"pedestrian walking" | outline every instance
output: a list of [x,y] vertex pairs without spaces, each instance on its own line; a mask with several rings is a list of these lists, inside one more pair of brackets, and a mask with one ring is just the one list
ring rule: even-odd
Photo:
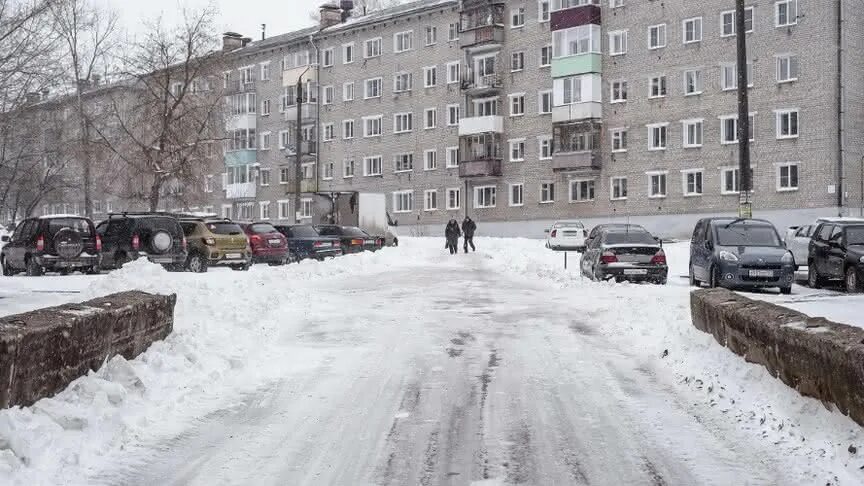
[[458,222],[454,219],[451,219],[448,223],[445,229],[446,246],[450,251],[451,255],[458,253],[458,241],[461,234]]
[[473,242],[473,237],[476,230],[476,224],[467,214],[462,224],[462,232],[464,235],[464,249],[465,253],[468,253],[468,249],[469,243],[472,251],[477,251]]

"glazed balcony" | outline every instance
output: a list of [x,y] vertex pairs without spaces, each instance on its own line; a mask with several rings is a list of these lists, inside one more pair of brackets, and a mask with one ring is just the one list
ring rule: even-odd
[[589,151],[565,153],[557,152],[553,153],[552,166],[553,172],[586,172],[599,171],[601,168],[601,158],[599,150],[593,150]]
[[464,178],[479,178],[498,177],[502,176],[502,158],[486,158],[482,159],[459,161],[459,177]]
[[484,116],[468,117],[460,119],[458,133],[460,137],[465,136],[478,135],[486,133],[503,133],[503,116],[497,115]]
[[485,75],[477,75],[469,71],[462,80],[461,85],[461,89],[466,92],[469,96],[474,96],[493,95],[500,92],[503,88],[503,80],[501,76],[496,73]]
[[484,25],[460,34],[460,47],[474,50],[486,47],[495,47],[503,44],[505,39],[505,29],[503,25]]

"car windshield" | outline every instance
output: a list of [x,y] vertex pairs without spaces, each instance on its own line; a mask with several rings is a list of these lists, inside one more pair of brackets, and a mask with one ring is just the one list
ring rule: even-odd
[[627,232],[619,231],[614,232],[609,232],[605,233],[603,239],[604,243],[608,245],[629,244],[645,244],[656,245],[657,243],[649,233],[641,231],[631,231]]
[[772,226],[766,225],[740,224],[721,224],[717,226],[717,241],[720,246],[745,246],[780,247],[780,242],[776,232]]
[[256,223],[251,225],[251,230],[253,233],[260,234],[272,233],[277,232],[275,228],[270,224],[264,223]]
[[49,223],[49,233],[52,235],[65,228],[70,228],[82,235],[90,235],[90,226],[87,220],[76,218],[66,218],[62,219],[52,219]]
[[290,228],[290,234],[294,237],[316,237],[320,235],[313,227],[309,226],[294,226]]
[[235,235],[242,234],[242,228],[235,223],[225,222],[213,222],[207,223],[207,227],[213,234],[227,235]]
[[847,245],[864,245],[864,226],[853,226],[846,228],[846,239]]

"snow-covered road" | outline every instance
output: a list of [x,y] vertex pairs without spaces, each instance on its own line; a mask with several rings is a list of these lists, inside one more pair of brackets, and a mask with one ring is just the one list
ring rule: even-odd
[[405,240],[401,248],[284,268],[256,268],[248,273],[171,274],[142,263],[96,279],[49,280],[40,303],[76,300],[131,287],[179,294],[176,333],[131,363],[118,359],[59,395],[29,408],[0,412],[0,482],[27,485],[53,484],[192,485],[522,484],[543,485],[862,484],[864,460],[847,449],[864,446],[864,435],[855,423],[790,390],[759,367],[746,364],[690,325],[687,280],[673,277],[667,287],[583,282],[571,254],[570,271],[562,270],[563,255],[547,251],[538,241],[480,239],[476,254],[445,255],[440,240]]

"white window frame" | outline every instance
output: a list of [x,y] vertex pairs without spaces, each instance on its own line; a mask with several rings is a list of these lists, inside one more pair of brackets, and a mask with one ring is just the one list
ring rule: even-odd
[[424,26],[424,44],[426,47],[433,46],[437,44],[437,26]]
[[393,212],[399,214],[409,213],[413,212],[414,190],[401,190],[392,192],[393,198],[392,200],[393,204]]
[[[447,104],[447,126],[452,127],[458,126],[460,119],[460,113],[461,109],[459,104]],[[454,120],[453,115],[453,109],[455,109],[455,113],[456,115]]]
[[[356,56],[356,46],[355,42],[351,42],[342,44],[342,61],[343,65],[353,63]],[[348,54],[350,49],[350,57]]]
[[[525,67],[525,51],[515,51],[511,53],[510,73],[524,71]],[[518,63],[516,62],[518,59]]]
[[321,87],[322,93],[322,104],[324,106],[333,104],[335,100],[335,87],[331,85]]
[[428,189],[424,191],[424,211],[427,212],[435,211],[439,209],[438,204],[438,193],[437,189]]
[[302,198],[301,201],[301,208],[300,210],[299,219],[311,219],[313,216],[313,200],[310,198]]
[[[412,172],[414,168],[414,154],[409,152],[401,153],[394,155],[394,166],[393,164],[394,173],[399,173]],[[400,169],[400,164],[402,166]]]
[[[775,2],[774,8],[775,28],[790,27],[797,24],[798,15],[797,0],[781,0]],[[785,22],[781,24],[780,11],[782,5],[786,5],[786,15],[787,17]]]
[[[383,115],[376,115],[372,116],[367,116],[363,117],[363,138],[372,138],[379,137],[383,136]],[[378,121],[379,133],[375,134],[374,132],[371,136],[367,130],[367,121],[374,121],[376,120]]]
[[458,22],[453,23],[449,23],[448,28],[448,42],[459,42],[459,34],[460,26]]
[[[424,111],[423,123],[424,125],[424,130],[431,130],[437,128],[437,106],[432,108],[426,108]],[[430,113],[431,115],[431,123],[430,125]]]
[[[703,147],[704,141],[704,119],[700,118],[696,119],[692,119],[682,120],[682,148],[699,148]],[[698,131],[694,131],[694,136],[698,135],[698,140],[690,141],[690,132],[689,127],[691,126],[698,127]]]
[[609,0],[609,8],[612,9],[620,8],[624,7],[624,0]]
[[270,69],[271,61],[260,62],[260,81],[270,81]]
[[[394,54],[398,54],[414,50],[413,35],[413,29],[412,30],[399,32],[393,34],[393,50]],[[407,38],[407,42],[403,40]]]
[[[380,155],[375,155],[373,156],[365,156],[363,159],[363,173],[364,177],[381,177],[383,174],[383,157]],[[377,161],[377,167],[378,171],[370,170],[370,161],[372,164],[371,169],[375,169],[374,161]]]
[[[375,78],[369,78],[364,80],[364,99],[368,100],[369,99],[381,98],[383,94],[383,77],[377,77]],[[370,95],[370,82],[378,85],[378,93],[376,94]]]
[[[495,208],[497,205],[497,185],[485,185],[483,186],[478,186],[474,187],[473,196],[474,194],[474,209],[484,209]],[[484,198],[483,204],[481,204],[481,194],[484,194],[483,200]],[[488,190],[489,197],[484,197]]]
[[261,115],[264,116],[270,116],[271,112],[271,101],[268,99],[264,99],[266,100],[262,100]]
[[[405,71],[395,73],[393,80],[393,93],[398,93],[409,92],[413,90],[413,73]],[[403,86],[398,86],[403,83]]]
[[[662,23],[660,24],[656,24],[648,27],[648,50],[655,50],[664,48],[667,44],[667,23]],[[656,29],[657,33],[657,41],[660,42],[656,45],[652,44],[652,40],[653,34]],[[660,38],[662,32],[662,42]]]
[[[693,69],[687,69],[683,71],[683,88],[684,96],[695,96],[703,94],[704,88],[703,69],[695,68]],[[695,76],[694,91],[688,91],[689,87],[688,76],[692,75]]]
[[[346,120],[342,120],[342,140],[350,140],[355,138],[356,134],[356,124],[354,119],[350,119]],[[350,125],[350,135],[347,129]]]
[[354,81],[350,81],[343,83],[343,102],[350,102],[355,100],[356,94],[356,87]]
[[524,5],[520,7],[512,8],[510,10],[510,28],[513,29],[521,28],[525,26],[525,10]]
[[291,167],[279,167],[279,184],[282,185],[288,184],[290,182],[291,174]]
[[335,50],[333,47],[329,47],[322,50],[322,67],[327,68],[332,67],[335,63]]
[[343,168],[342,175],[343,179],[353,178],[356,170],[355,159],[344,159],[343,162]]
[[[720,15],[720,37],[731,37],[736,34],[737,24],[735,17],[735,10],[722,11]],[[753,32],[755,27],[755,12],[754,7],[750,6],[751,7],[745,7],[745,20],[748,12],[749,12],[751,17],[751,28],[745,31],[745,33],[749,34]],[[724,32],[723,28],[725,24],[724,20],[724,16],[732,14],[731,32]]]
[[446,147],[445,152],[445,168],[457,168],[459,164],[459,146],[452,146],[450,147]]
[[[668,176],[669,172],[664,170],[662,171],[649,171],[645,173],[649,177],[648,186],[648,199],[663,199],[668,197]],[[655,194],[654,191],[654,177],[663,177],[663,192]]]
[[542,23],[541,24],[550,22],[551,18],[551,4],[550,0],[538,0],[538,23]]
[[[800,162],[783,162],[775,164],[776,180],[776,192],[794,192],[799,190],[800,186]],[[790,170],[788,169],[794,166],[795,167],[796,175],[795,179],[796,185],[794,186],[789,185],[785,187],[781,185],[782,177],[781,171],[784,169]],[[791,181],[791,171],[788,171],[787,178]]]
[[[524,183],[513,183],[508,185],[508,203],[509,207],[520,207],[524,206]],[[518,202],[514,200],[514,190],[518,188],[519,201]]]
[[[538,160],[552,160],[554,151],[553,142],[553,137],[549,135],[542,135],[537,137],[538,143]],[[544,156],[544,142],[548,147],[548,153]]]
[[[732,195],[740,193],[740,173],[738,167],[720,167],[720,183],[721,195]],[[730,190],[732,191],[726,189],[726,173],[737,173],[738,177],[734,179],[735,184],[735,190]],[[703,181],[703,187],[704,185],[704,179]]]
[[[626,55],[628,48],[628,30],[622,30],[612,31],[608,33],[608,46],[609,56],[619,56]],[[620,37],[620,49],[615,51],[615,39]]]
[[[720,124],[720,139],[721,145],[734,145],[739,143],[738,134],[738,114],[728,115],[719,116]],[[735,119],[735,136],[734,141],[727,140],[726,134],[727,134],[726,124],[725,122],[731,119]],[[750,120],[750,130],[752,133],[752,137],[750,138],[750,142],[755,142],[755,120],[756,112],[752,112],[749,114]]]
[[[379,57],[382,55],[383,37],[375,37],[377,38],[368,39],[364,41],[364,59],[370,59]],[[373,47],[371,55],[369,50],[370,45],[374,46],[377,45],[377,52]]]
[[[778,84],[783,84],[797,81],[800,73],[800,65],[798,56],[794,54],[780,54],[775,56],[776,60],[776,71],[775,75]],[[784,71],[783,64],[785,61],[785,69]]]
[[[451,61],[446,64],[447,74],[447,84],[452,84],[460,82],[461,64],[459,61]],[[453,76],[455,73],[455,77]]]
[[[525,144],[526,138],[508,139],[508,160],[511,162],[525,162],[526,149]],[[518,148],[521,147],[518,151],[522,154],[518,157],[514,159],[514,148]]]
[[[413,131],[413,112],[403,112],[401,113],[395,113],[393,116],[393,134],[400,134],[409,133]],[[402,125],[400,130],[400,124]]]
[[261,141],[260,139],[260,145],[259,150],[271,150],[271,142],[272,132],[268,131],[265,131],[260,134]]
[[[703,38],[703,17],[695,17],[684,19],[682,22],[682,42],[684,45],[695,44],[701,42]],[[694,28],[693,29],[694,37],[688,40],[687,36],[688,34],[688,24],[693,24]],[[697,34],[697,25],[698,27],[698,37]]]
[[[720,63],[720,85],[722,91],[730,91],[737,90],[738,75],[737,72],[737,64],[733,63]],[[752,88],[754,85],[753,66],[752,62],[747,62],[748,74],[748,88]],[[734,85],[726,85],[726,79],[725,72],[727,69],[731,69],[733,74],[732,78],[734,81]]]
[[[668,94],[668,89],[669,89],[667,76],[664,74],[652,75],[654,76],[649,77],[649,94],[648,99],[654,99],[665,98]],[[657,94],[654,94],[655,83],[657,88]]]
[[555,190],[556,183],[553,181],[540,181],[539,188],[539,204],[554,204],[555,200]]
[[322,123],[322,142],[331,142],[335,137],[335,127],[334,123],[330,122],[331,123]]
[[[510,117],[521,117],[525,115],[525,92],[521,93],[514,93],[508,95],[509,114]],[[522,99],[521,100],[518,105],[514,105],[515,101]],[[521,111],[514,110],[517,106]]]
[[437,72],[437,66],[428,66],[423,68],[424,74],[424,88],[433,88],[438,85],[437,80],[438,79]]
[[[628,98],[628,92],[629,88],[627,80],[623,79],[618,79],[610,81],[610,103],[613,104],[619,103],[623,103],[627,102]],[[620,96],[622,93],[624,96],[622,99]],[[617,87],[617,93],[615,92]],[[621,89],[623,86],[623,90]]]
[[430,171],[437,170],[438,168],[437,149],[429,149],[424,151],[423,164],[424,162],[424,171]]
[[[628,127],[617,127],[609,129],[610,135],[610,149],[611,153],[626,153],[628,150]],[[621,147],[615,149],[616,141],[623,142]]]
[[[570,203],[588,203],[596,200],[597,188],[596,179],[592,178],[576,178],[568,180],[568,198]],[[580,196],[582,195],[581,186],[582,183],[590,184],[590,192],[594,192],[590,197],[578,198],[574,198],[574,191],[573,187],[576,185],[581,188],[578,192]]]
[[[609,179],[610,186],[609,198],[610,196],[610,201],[622,201],[628,199],[629,191],[628,176],[611,176]],[[619,195],[617,196],[615,195],[616,187],[616,183],[618,183],[618,188]],[[621,183],[623,180],[623,186]],[[622,193],[623,191],[623,195],[619,193]]]
[[[800,135],[800,110],[797,108],[790,108],[786,109],[782,109],[774,110],[775,116],[775,131],[777,140],[797,139]],[[790,134],[781,134],[782,123],[782,119],[785,115],[789,117],[789,126]],[[795,134],[791,133],[792,124],[791,122],[793,113],[795,117]]]
[[[553,90],[546,89],[538,91],[538,114],[543,115],[548,115],[552,114],[553,109],[554,105],[554,101]],[[544,100],[548,100],[548,110],[544,110]]]
[[276,203],[277,203],[278,219],[281,220],[287,220],[291,219],[290,206],[290,200],[277,200]]
[[[701,168],[696,169],[689,169],[681,170],[682,178],[682,193],[684,197],[696,197],[704,195],[705,183],[705,171]],[[688,176],[697,174],[700,174],[700,180],[699,189],[702,189],[698,192],[688,190],[689,186]],[[696,186],[695,179],[694,180],[694,190]]]
[[[462,197],[461,192],[461,188],[447,188],[445,192],[446,196],[446,210],[460,210],[461,208]],[[456,203],[455,205],[451,204],[453,199],[450,195],[455,194]]]
[[[655,123],[646,125],[649,131],[649,137],[648,135],[649,143],[648,151],[664,151],[667,149],[669,141],[669,130],[668,132],[669,123],[664,122],[662,123]],[[659,129],[661,128],[665,129],[665,139],[663,145],[655,145],[654,132],[655,129]]]

